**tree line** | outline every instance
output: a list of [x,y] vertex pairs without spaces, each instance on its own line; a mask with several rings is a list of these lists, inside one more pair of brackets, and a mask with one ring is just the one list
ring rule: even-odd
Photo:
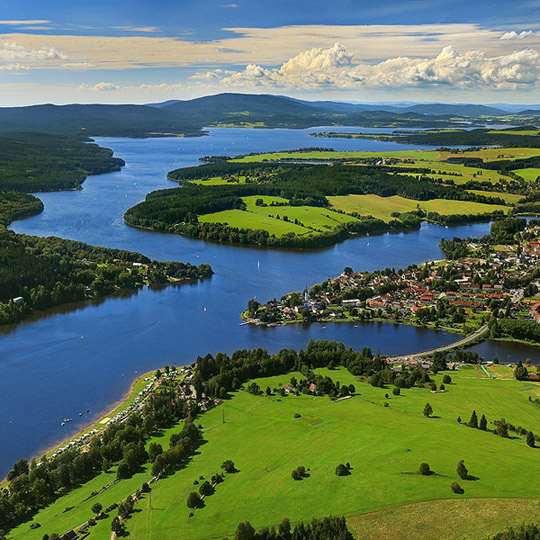
[[[134,288],[145,283],[167,283],[170,278],[177,280],[203,279],[211,276],[213,272],[210,266],[206,264],[195,266],[189,263],[152,261],[142,254],[121,250],[91,246],[83,243],[54,237],[45,238],[22,235],[3,229],[0,233],[0,324],[17,322],[36,309],[40,310],[65,303],[83,300],[89,297],[106,295],[118,288]],[[25,300],[17,304],[12,301],[20,296]],[[133,262],[144,266],[134,267]]]

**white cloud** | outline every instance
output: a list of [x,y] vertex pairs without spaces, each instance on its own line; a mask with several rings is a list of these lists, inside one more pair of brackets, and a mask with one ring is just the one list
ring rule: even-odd
[[283,63],[280,67],[269,69],[256,64],[248,64],[244,70],[227,75],[216,70],[197,75],[197,79],[217,82],[221,85],[233,87],[280,87],[306,90],[320,88],[352,89],[357,88],[392,88],[442,86],[461,88],[514,88],[538,86],[540,82],[540,54],[532,48],[516,51],[506,55],[490,56],[481,51],[469,51],[461,54],[451,46],[444,47],[438,55],[430,58],[394,57],[375,64],[362,63],[353,64],[352,56],[342,44],[337,43],[327,49],[315,48],[301,53]]
[[62,64],[62,67],[66,68],[75,69],[89,69],[95,67],[95,64],[94,64],[90,62],[82,61],[80,62],[69,62]]
[[533,31],[523,31],[519,33],[518,33],[514,31],[509,31],[511,32],[505,32],[500,38],[500,40],[506,40],[523,39],[533,35]]
[[0,71],[27,71],[30,69],[26,66],[22,65],[18,63],[13,63],[15,64],[0,65]]
[[116,29],[133,32],[151,33],[159,31],[159,28],[158,28],[154,26],[148,26],[144,27],[138,26],[125,25],[122,25],[118,26],[113,26],[114,29]]
[[25,47],[14,42],[6,42],[0,49],[0,60],[6,61],[17,60],[27,61],[56,60],[66,60],[69,58],[62,51],[54,47],[41,47],[38,49],[26,49]]
[[224,4],[219,6],[219,7],[224,8],[238,8],[240,7],[239,4],[233,3],[227,3],[229,4]]
[[50,21],[48,20],[0,20],[0,25],[17,25],[15,26],[22,25],[40,25],[50,23]]

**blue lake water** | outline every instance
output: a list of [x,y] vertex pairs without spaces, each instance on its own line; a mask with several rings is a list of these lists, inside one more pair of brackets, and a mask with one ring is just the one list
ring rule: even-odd
[[[446,228],[424,223],[419,231],[356,238],[319,251],[289,251],[227,246],[126,227],[122,215],[130,207],[143,199],[148,192],[177,185],[166,179],[166,173],[176,167],[196,165],[200,156],[214,154],[236,154],[324,145],[339,150],[404,150],[405,145],[367,140],[309,138],[308,133],[325,127],[305,130],[210,128],[208,137],[144,139],[101,138],[96,141],[127,161],[122,171],[88,178],[83,190],[37,194],[46,205],[43,214],[12,224],[16,232],[44,236],[54,235],[99,245],[138,251],[156,259],[211,263],[216,275],[203,283],[119,293],[111,298],[66,306],[36,316],[21,324],[0,329],[0,478],[17,458],[36,455],[65,436],[73,433],[125,395],[137,374],[168,364],[180,365],[193,362],[198,355],[260,346],[274,352],[284,347],[302,348],[310,338],[339,340],[356,349],[368,346],[385,354],[410,353],[454,341],[451,334],[383,323],[290,325],[276,328],[240,326],[240,314],[250,298],[266,300],[335,276],[347,265],[358,271],[389,267],[397,268],[443,257],[438,245],[441,237],[481,236],[489,231],[488,223]],[[495,343],[480,344],[479,349],[487,356],[498,354],[502,361],[530,357],[540,362],[539,348]],[[88,420],[78,414],[89,409],[93,414]],[[62,418],[76,419],[62,428]]]

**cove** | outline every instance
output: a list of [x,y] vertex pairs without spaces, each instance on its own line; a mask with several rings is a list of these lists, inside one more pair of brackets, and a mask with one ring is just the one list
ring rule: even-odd
[[[398,268],[443,256],[437,245],[442,237],[481,236],[489,231],[489,223],[445,228],[424,223],[418,231],[351,239],[321,251],[292,251],[233,247],[130,228],[123,223],[123,213],[151,191],[176,186],[165,174],[176,167],[196,165],[200,156],[215,154],[235,155],[244,153],[298,148],[317,145],[333,147],[337,150],[380,150],[407,149],[404,145],[357,139],[330,140],[309,137],[310,130],[210,129],[208,137],[147,139],[95,139],[127,162],[120,172],[87,178],[81,191],[38,193],[46,208],[42,214],[11,225],[16,232],[44,236],[53,235],[109,247],[139,251],[155,259],[210,263],[215,271],[213,278],[202,283],[153,289],[147,288],[128,294],[120,293],[108,299],[57,308],[17,326],[0,328],[0,476],[4,475],[16,459],[35,455],[74,432],[122,397],[138,374],[164,365],[192,363],[198,355],[263,346],[273,353],[284,347],[304,348],[310,338],[338,340],[353,348],[369,347],[387,354],[414,352],[455,341],[452,334],[384,323],[291,325],[275,328],[239,326],[239,317],[249,298],[266,300],[337,275],[348,265],[359,271],[390,267]],[[511,352],[498,354],[502,361],[530,357],[537,348],[511,345]],[[493,356],[502,345],[495,341],[488,353]],[[76,419],[63,427],[59,426],[63,418]],[[87,409],[93,412],[90,419],[84,420]],[[79,412],[85,413],[79,423]]]

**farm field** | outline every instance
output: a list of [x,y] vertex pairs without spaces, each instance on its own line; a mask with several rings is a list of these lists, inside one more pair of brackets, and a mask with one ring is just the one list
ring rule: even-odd
[[386,151],[380,152],[356,151],[333,152],[323,151],[301,152],[281,152],[260,154],[251,156],[245,156],[241,158],[230,160],[237,163],[246,162],[275,161],[284,159],[287,160],[305,160],[322,161],[336,159],[345,159],[368,158],[376,156],[380,157],[407,158],[411,158],[436,161],[442,154],[434,150],[420,151],[416,150],[402,151]]
[[388,221],[394,218],[390,215],[394,212],[409,212],[415,210],[419,207],[428,212],[437,212],[442,215],[457,214],[471,214],[492,212],[498,210],[509,211],[508,207],[497,205],[490,205],[468,201],[456,201],[440,199],[425,201],[418,201],[404,198],[399,196],[383,197],[376,195],[352,195],[327,197],[333,207],[349,213],[354,212],[363,215],[368,215]]
[[[250,196],[242,198],[246,204],[248,210],[227,210],[199,216],[199,221],[209,223],[226,223],[232,227],[246,228],[264,230],[279,237],[292,232],[299,235],[312,234],[331,230],[341,223],[355,221],[354,217],[338,213],[326,208],[307,206],[270,206],[271,202],[282,204],[288,203],[287,199],[269,196]],[[259,199],[268,206],[256,206],[255,201]],[[286,216],[289,221],[282,220]],[[281,216],[278,220],[276,216]],[[299,224],[294,221],[298,220]]]
[[211,177],[213,178],[194,180],[190,181],[190,183],[198,185],[204,185],[208,186],[215,185],[225,185],[246,184],[246,176],[241,176],[237,177],[238,182],[229,182],[221,176]]
[[347,522],[350,528],[363,540],[378,540],[382,538],[390,540],[401,540],[405,538],[414,538],[414,540],[463,540],[483,540],[511,526],[517,527],[523,523],[533,522],[538,519],[540,512],[537,500],[509,499],[435,500],[407,505],[348,518]]
[[517,169],[513,171],[514,173],[523,178],[527,181],[532,182],[536,181],[536,180],[540,175],[540,169],[536,168],[526,168],[522,169]]
[[514,204],[523,198],[523,195],[503,192],[499,192],[479,190],[468,190],[468,192],[489,197],[493,197],[503,199],[506,203],[510,204]]

